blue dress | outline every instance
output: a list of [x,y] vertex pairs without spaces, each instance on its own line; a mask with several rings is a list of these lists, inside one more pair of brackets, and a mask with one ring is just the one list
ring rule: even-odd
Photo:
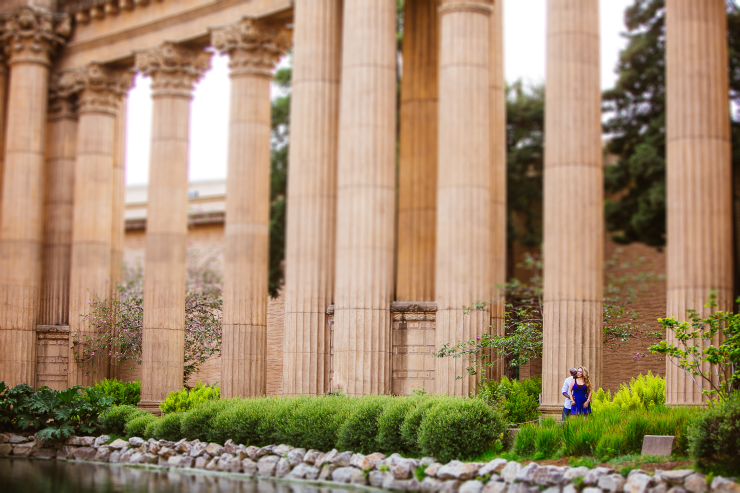
[[573,398],[575,401],[571,408],[571,415],[591,415],[591,402],[589,406],[584,408],[584,404],[588,397],[589,392],[587,385],[578,385],[577,380],[573,382],[572,392]]

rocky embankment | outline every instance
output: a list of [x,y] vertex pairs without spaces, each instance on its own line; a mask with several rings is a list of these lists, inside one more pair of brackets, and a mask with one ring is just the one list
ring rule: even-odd
[[[0,433],[0,456],[18,456],[38,458],[133,464],[147,464],[173,468],[189,468],[286,479],[333,482],[395,490],[454,493],[740,493],[740,485],[729,478],[716,477],[710,478],[692,470],[657,471],[652,476],[641,470],[633,470],[625,477],[608,468],[541,466],[534,462],[526,465],[503,459],[495,459],[487,463],[480,463],[452,461],[442,465],[432,458],[413,459],[394,454],[389,456],[379,453],[367,455],[349,452],[307,450],[286,445],[259,447],[239,445],[227,441],[225,445],[183,440],[172,442],[161,440],[134,438],[109,442],[110,437],[72,437],[60,444],[43,443],[36,438]],[[424,473],[416,474],[420,466]]]

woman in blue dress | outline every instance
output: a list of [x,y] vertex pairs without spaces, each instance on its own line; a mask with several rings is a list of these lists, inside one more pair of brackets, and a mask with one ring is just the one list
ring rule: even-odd
[[569,395],[571,402],[571,415],[591,415],[591,410],[592,386],[589,379],[587,369],[583,367],[577,368],[576,377],[571,384]]

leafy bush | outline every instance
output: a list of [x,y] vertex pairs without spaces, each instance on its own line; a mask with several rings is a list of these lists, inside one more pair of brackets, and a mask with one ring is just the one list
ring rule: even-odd
[[106,432],[119,434],[124,432],[124,429],[127,422],[142,415],[149,414],[147,411],[139,409],[131,405],[118,405],[107,409],[99,415],[98,420],[101,428]]
[[624,434],[618,431],[614,431],[603,434],[595,446],[595,455],[603,460],[607,460],[627,453],[628,448],[626,438]]
[[424,414],[419,432],[418,443],[424,455],[432,456],[443,462],[447,462],[454,459],[464,459],[473,457],[481,451],[489,449],[497,439],[502,439],[505,431],[505,424],[501,416],[483,401],[478,399],[469,399],[449,398],[441,401]]
[[563,443],[563,434],[562,429],[553,418],[548,418],[536,429],[535,444],[536,453],[535,454],[535,460],[549,459],[556,456],[560,453]]
[[665,379],[654,375],[649,370],[647,376],[640,375],[636,378],[631,379],[629,385],[622,383],[620,389],[614,396],[612,401],[610,392],[600,389],[595,393],[593,401],[593,408],[594,412],[600,412],[608,410],[620,410],[624,412],[630,412],[643,409],[650,409],[656,406],[662,406],[665,402]]
[[740,454],[740,392],[735,392],[727,401],[711,407],[694,421],[689,431],[688,438],[690,455],[699,469],[724,475],[740,475],[740,462],[738,458]]
[[124,430],[127,437],[136,437],[145,438],[145,432],[149,424],[159,419],[152,414],[147,412],[147,413],[135,417],[126,423]]
[[393,400],[384,407],[383,411],[378,418],[378,428],[377,445],[380,452],[388,453],[401,452],[409,454],[402,437],[401,429],[408,413],[415,408],[419,401],[418,399],[400,398]]
[[401,439],[404,445],[404,449],[411,455],[420,455],[421,451],[418,442],[419,431],[425,414],[443,398],[439,396],[426,396],[424,397],[416,397],[418,403],[414,408],[407,413],[401,428]]
[[539,394],[541,394],[542,383],[540,377],[526,380],[513,380],[503,376],[500,381],[490,380],[483,381],[479,386],[478,396],[493,405],[499,407],[504,414],[504,420],[508,423],[524,423],[535,420],[540,415],[539,408]]
[[225,410],[231,405],[232,401],[228,400],[208,400],[193,407],[183,415],[181,423],[181,432],[184,438],[191,440],[198,438],[202,441],[212,441],[210,437],[216,433],[213,425],[216,421],[219,413]]
[[340,450],[349,450],[365,454],[370,454],[377,451],[378,421],[379,417],[382,413],[385,406],[389,405],[391,398],[384,396],[368,396],[358,402],[353,411],[345,421],[339,430],[338,436],[337,447]]
[[285,443],[298,443],[300,447],[308,449],[313,448],[320,450],[329,450],[338,446],[337,442],[341,428],[348,418],[357,403],[373,397],[354,398],[326,396],[307,400],[302,400],[299,405],[291,406],[292,410],[289,421],[282,426]]
[[[259,429],[260,436],[272,443],[288,443],[289,438],[287,430],[293,419],[293,413],[300,407],[309,401],[315,402],[318,398],[313,398],[305,396],[300,396],[281,399],[279,405],[260,422]],[[341,399],[341,397],[332,397],[336,399]]]
[[172,413],[163,416],[154,421],[152,430],[150,431],[148,425],[145,433],[147,436],[141,438],[147,438],[151,437],[157,439],[172,441],[177,441],[182,438],[181,427],[181,421],[184,413]]
[[268,445],[267,440],[260,433],[260,423],[264,420],[281,404],[281,400],[277,398],[266,398],[264,399],[249,399],[237,401],[218,414],[213,424],[213,439],[218,443],[225,443],[226,440],[231,439],[236,443],[247,445],[263,446]]
[[513,452],[520,457],[529,457],[535,454],[536,450],[536,446],[535,444],[537,433],[537,428],[533,425],[526,425],[519,430],[515,437],[513,447]]
[[159,406],[164,414],[179,412],[184,412],[189,410],[195,406],[210,400],[216,400],[220,398],[220,387],[216,385],[205,385],[199,381],[195,388],[189,389],[185,388],[179,391],[174,391],[169,393],[165,401]]
[[135,405],[140,401],[141,388],[140,379],[133,382],[124,382],[114,379],[105,379],[92,386],[92,389],[103,394],[115,398],[115,405],[124,405],[126,404]]

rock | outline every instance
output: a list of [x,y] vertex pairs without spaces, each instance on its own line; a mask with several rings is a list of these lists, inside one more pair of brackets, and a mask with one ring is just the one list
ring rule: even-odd
[[419,465],[424,466],[428,466],[436,462],[436,461],[437,460],[432,457],[424,457],[419,461]]
[[147,443],[141,438],[137,437],[133,437],[128,440],[130,446],[133,447],[139,447],[145,443]]
[[736,483],[736,482],[726,478],[720,477],[715,477],[711,484],[711,489],[712,493],[740,493],[740,484]]
[[194,468],[199,469],[205,469],[206,466],[208,462],[204,457],[200,456],[200,457],[195,458]]
[[534,472],[532,481],[536,484],[542,486],[552,486],[559,485],[564,482],[564,475],[560,468],[555,466],[544,466],[536,469]]
[[459,488],[459,493],[481,493],[484,486],[482,482],[475,480],[468,480],[462,484]]
[[110,442],[110,436],[108,435],[102,435],[94,439],[93,447],[97,448],[105,445],[109,440]]
[[552,486],[547,488],[541,493],[561,493],[561,489],[560,486]]
[[128,463],[133,464],[138,464],[143,463],[145,462],[145,458],[143,453],[139,452],[134,452],[130,457],[128,461]]
[[183,456],[179,457],[179,467],[186,468],[192,468],[194,463],[195,459],[189,456]]
[[230,454],[235,455],[238,445],[234,443],[231,439],[229,439],[225,442],[224,446],[225,452]]
[[219,461],[218,457],[214,457],[206,464],[205,469],[211,471],[217,470]]
[[509,484],[508,493],[541,493],[538,487],[530,486],[525,483],[516,482],[510,485]]
[[131,458],[136,451],[133,449],[125,449],[127,450],[122,450],[122,453],[120,458],[120,462],[123,463],[129,463]]
[[474,479],[478,475],[481,465],[477,463],[465,463],[455,460],[454,460],[442,466],[437,472],[435,476],[439,479],[452,479],[463,480]]
[[575,486],[571,484],[567,484],[563,487],[562,492],[563,493],[579,493],[579,492],[575,487]]
[[662,471],[658,474],[657,471],[655,475],[656,479],[659,476],[661,480],[665,480],[669,485],[682,485],[685,479],[692,475],[695,471],[687,469],[676,469],[678,470]]
[[645,435],[643,441],[641,455],[658,456],[670,457],[672,453],[675,440],[675,436],[667,436]]
[[501,477],[503,477],[505,481],[512,484],[522,466],[518,462],[510,461],[503,468],[500,473]]
[[268,455],[272,455],[275,447],[274,445],[268,445],[268,446],[260,448],[257,452],[256,454],[256,458],[252,460],[257,460],[263,457]]
[[10,437],[8,434],[4,433],[0,433],[0,444],[2,444],[9,443]]
[[683,487],[687,492],[692,493],[706,493],[708,490],[708,486],[706,480],[706,475],[699,473],[695,473],[688,476],[684,481]]
[[584,477],[583,482],[584,486],[592,487],[597,485],[600,477],[606,474],[610,474],[614,472],[614,470],[609,468],[597,467],[589,471]]
[[336,455],[333,464],[339,467],[349,467],[351,459],[354,454],[353,452],[346,451]]
[[241,473],[243,469],[242,466],[241,461],[242,460],[235,456],[234,457],[231,461],[229,471],[233,473]]
[[57,451],[56,449],[47,447],[39,448],[32,452],[31,456],[38,459],[51,459],[56,457]]
[[249,457],[247,453],[247,449],[244,445],[240,445],[236,448],[235,457],[237,458],[241,461],[242,460]]
[[508,488],[508,483],[501,481],[502,482],[494,481],[489,481],[483,488],[481,493],[506,493]]
[[647,472],[641,469],[634,469],[629,472],[627,477],[628,479],[632,476],[638,474],[645,474],[649,475]]
[[288,453],[294,449],[294,447],[284,444],[283,444],[276,446],[273,450],[273,454],[278,455],[282,457],[287,457]]
[[303,459],[303,462],[309,464],[315,464],[318,457],[322,455],[323,454],[319,451],[314,449],[309,449],[306,453]]
[[686,493],[686,491],[684,488],[675,486],[669,489],[667,493]]
[[218,462],[217,469],[220,471],[230,471],[231,467],[231,463],[233,459],[232,455],[225,452],[218,458]]
[[624,486],[623,491],[626,493],[647,493],[648,488],[650,487],[653,480],[648,474],[639,473],[637,474],[630,474]]
[[600,489],[595,487],[587,487],[582,490],[582,493],[602,493]]
[[333,464],[336,457],[339,455],[337,449],[333,449],[327,453],[320,459],[316,463],[316,467],[322,468],[326,464]]
[[369,482],[371,486],[378,488],[382,488],[385,478],[385,477],[391,473],[387,471],[383,472],[374,470],[369,472],[368,477]]
[[167,460],[166,464],[171,467],[180,467],[180,463],[181,457],[177,456],[170,456]]
[[413,471],[409,462],[399,462],[398,464],[390,468],[392,475],[395,479],[402,480],[409,479],[413,476]]
[[149,442],[147,446],[146,446],[149,453],[155,454],[159,454],[159,452],[162,448],[166,448],[165,446],[161,445],[157,442]]
[[363,484],[367,484],[367,481],[363,472],[363,471],[356,468],[346,466],[344,467],[339,467],[332,472],[332,480],[341,483]]
[[569,468],[565,471],[564,476],[564,480],[572,481],[575,477],[585,477],[590,471],[589,467],[581,466],[574,468]]
[[417,459],[405,458],[398,453],[394,453],[385,460],[386,464],[392,467],[402,462],[409,462],[412,468],[415,469],[419,465],[419,461]]
[[294,467],[301,463],[303,459],[306,454],[306,450],[302,448],[296,448],[292,450],[287,454],[287,459],[290,466]]
[[92,447],[80,447],[75,450],[73,454],[75,460],[88,461],[93,461],[97,454],[97,450]]
[[385,475],[383,484],[382,488],[387,490],[408,491],[421,491],[421,485],[416,478],[405,480],[400,480],[396,479],[391,475]]
[[199,457],[205,453],[206,449],[206,444],[202,443],[197,443],[193,445],[192,446],[189,455],[194,458],[195,458]]
[[599,477],[597,484],[599,488],[610,493],[618,493],[622,492],[626,479],[620,474],[610,474]]
[[109,459],[110,464],[111,463],[119,463],[121,458],[122,453],[118,450],[115,450],[111,452]]
[[462,482],[458,480],[450,480],[446,481],[442,481],[440,493],[457,493]]
[[251,459],[249,458],[244,458],[246,459],[242,459],[241,463],[242,471],[247,474],[256,474],[257,472],[257,463]]
[[97,449],[97,453],[94,460],[97,462],[108,462],[113,451],[107,446],[102,446]]
[[534,483],[534,476],[539,467],[538,463],[533,462],[521,468],[515,477],[515,481],[521,482]]
[[221,445],[213,442],[207,445],[205,450],[210,456],[215,457],[219,456],[225,452],[225,448]]
[[29,442],[30,438],[25,436],[10,434],[8,438],[8,442],[11,444],[20,444]]
[[[176,455],[175,451],[172,449],[168,447],[163,447],[155,454],[162,458],[166,460],[175,455]],[[150,451],[150,453],[154,453],[152,452]]]
[[482,476],[490,475],[495,473],[499,473],[507,463],[507,459],[497,458],[492,460],[483,466],[479,471],[479,475]]
[[290,464],[287,458],[281,456],[277,464],[275,471],[275,477],[284,477],[290,472],[291,468]]
[[261,476],[274,476],[278,461],[280,460],[280,457],[273,455],[269,455],[261,458],[257,461],[257,474]]
[[656,486],[648,489],[648,493],[667,493],[668,487],[665,483],[660,483]]
[[319,473],[318,469],[308,464],[304,463],[300,463],[291,470],[287,476],[288,478],[303,479],[312,480],[317,478]]
[[87,437],[71,436],[63,443],[66,445],[71,445],[81,447],[93,447],[96,441],[96,437]]
[[337,467],[332,464],[324,464],[320,471],[318,478],[318,479],[323,481],[326,480],[330,480],[333,472],[336,468]]
[[111,449],[115,450],[119,450],[127,446],[128,442],[121,439],[116,439],[111,443],[107,446]]
[[190,443],[184,440],[179,441],[176,445],[175,443],[174,450],[179,454],[189,454],[191,451],[193,447]]
[[437,462],[434,462],[425,469],[425,474],[430,477],[436,477],[437,474],[442,466],[443,465]]
[[257,455],[260,449],[261,448],[259,448],[255,446],[248,446],[246,450],[248,456],[251,460],[255,461],[258,459]]
[[4,443],[0,444],[0,456],[7,456],[11,454],[13,449],[12,445],[8,443]]

